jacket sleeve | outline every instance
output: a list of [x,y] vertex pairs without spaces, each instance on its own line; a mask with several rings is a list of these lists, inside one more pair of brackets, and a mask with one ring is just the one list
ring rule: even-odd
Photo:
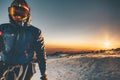
[[44,43],[44,39],[41,33],[41,31],[39,31],[37,37],[35,41],[35,49],[38,65],[39,63],[39,67],[41,74],[42,75],[46,74],[46,55]]
[[3,33],[3,32],[0,24],[0,53],[4,48],[4,41],[2,37]]

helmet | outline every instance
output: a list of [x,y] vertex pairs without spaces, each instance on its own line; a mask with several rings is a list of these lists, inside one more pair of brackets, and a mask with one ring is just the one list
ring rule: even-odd
[[9,8],[9,14],[14,21],[25,21],[30,15],[30,9],[26,2],[24,1],[26,0],[14,0]]

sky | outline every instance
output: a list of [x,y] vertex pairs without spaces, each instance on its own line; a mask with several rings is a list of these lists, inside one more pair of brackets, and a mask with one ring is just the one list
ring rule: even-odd
[[[31,9],[32,24],[31,22],[31,24],[37,27],[42,30],[43,35],[45,39],[45,43],[47,47],[56,48],[65,48],[84,49],[98,49],[115,48],[120,47],[120,35],[119,37],[120,31],[119,32],[120,28],[120,1],[118,0],[26,0],[29,5]],[[0,24],[9,22],[8,13],[8,8],[12,2],[14,0],[0,0]]]

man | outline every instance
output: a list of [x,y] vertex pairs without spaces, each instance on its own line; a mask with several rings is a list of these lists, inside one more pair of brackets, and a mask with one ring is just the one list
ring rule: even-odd
[[41,80],[47,80],[46,69],[46,56],[44,48],[44,42],[43,38],[41,34],[41,30],[31,25],[30,24],[30,9],[26,2],[23,0],[14,0],[8,10],[9,13],[10,23],[0,25],[0,60],[1,58],[0,65],[0,80],[31,80],[32,77],[34,73],[34,67],[35,67],[33,63],[34,60],[33,57],[36,52],[36,58],[37,56],[36,62],[38,62],[41,74]]

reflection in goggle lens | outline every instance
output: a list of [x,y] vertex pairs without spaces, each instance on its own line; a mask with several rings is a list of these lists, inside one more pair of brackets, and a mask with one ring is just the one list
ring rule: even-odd
[[24,20],[30,15],[29,11],[22,7],[10,7],[10,15],[13,16],[20,16],[22,20]]

